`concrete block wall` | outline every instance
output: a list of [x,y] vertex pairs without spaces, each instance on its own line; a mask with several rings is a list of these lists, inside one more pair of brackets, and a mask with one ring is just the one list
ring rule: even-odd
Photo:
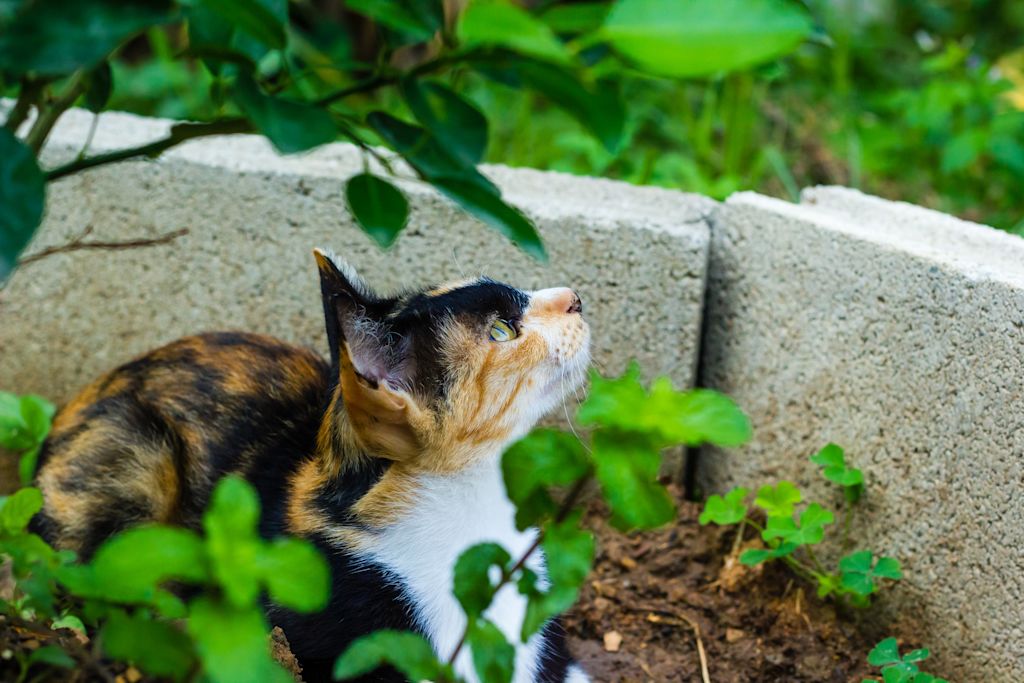
[[845,447],[850,460],[865,471],[868,488],[854,535],[860,545],[901,559],[907,576],[882,603],[889,615],[902,615],[922,629],[917,636],[934,651],[938,669],[955,681],[1011,683],[1024,680],[1024,239],[930,211],[837,188],[805,189],[799,206],[746,192],[731,197],[713,217],[701,382],[730,394],[749,413],[756,432],[750,446],[730,451],[707,449],[701,455],[699,480],[706,491],[720,491],[735,485],[755,486],[786,477],[820,498],[836,497],[806,458],[830,440]]
[[[619,371],[635,356],[651,374],[668,374],[682,387],[692,384],[696,365],[709,235],[706,217],[716,203],[704,197],[608,181],[494,166],[482,169],[502,188],[505,198],[536,220],[550,253],[550,265],[544,267],[421,183],[404,183],[413,210],[409,224],[392,250],[383,253],[354,224],[344,204],[344,179],[364,169],[359,150],[339,143],[302,156],[280,157],[260,137],[240,136],[190,142],[156,160],[138,160],[91,170],[51,184],[44,225],[25,255],[71,241],[90,227],[89,241],[153,238],[187,228],[188,234],[166,245],[114,251],[79,251],[51,256],[18,269],[0,296],[0,389],[39,393],[61,402],[96,375],[157,345],[196,331],[239,328],[272,334],[326,352],[317,275],[311,249],[327,245],[352,263],[372,285],[386,291],[453,278],[484,274],[527,288],[570,285],[579,291],[594,327],[595,363],[611,372]],[[90,149],[95,153],[137,145],[164,136],[172,122],[111,113],[102,116]],[[61,119],[44,154],[49,164],[75,157],[86,138],[93,115],[73,110]]]
[[[21,268],[0,293],[0,389],[41,393],[61,402],[96,374],[160,343],[203,329],[245,328],[324,349],[312,246],[330,245],[364,272],[371,284],[386,289],[482,272],[527,288],[564,284],[578,288],[594,326],[596,363],[611,374],[635,356],[650,375],[667,374],[681,386],[699,382],[731,394],[752,417],[756,438],[746,449],[701,452],[696,473],[705,493],[789,477],[817,497],[830,495],[806,457],[828,441],[840,442],[869,479],[858,541],[902,560],[908,576],[881,605],[884,614],[908,616],[935,653],[938,671],[962,683],[1024,681],[1024,240],[935,213],[834,188],[807,189],[799,206],[744,192],[719,205],[699,196],[538,171],[485,167],[510,201],[536,219],[551,253],[550,266],[541,266],[421,184],[404,183],[412,204],[411,223],[390,252],[381,252],[354,226],[344,206],[344,179],[363,168],[358,149],[336,144],[303,156],[279,157],[259,138],[244,136],[192,142],[156,160],[137,160],[72,176],[51,186],[44,226],[27,254],[70,242],[89,228],[92,240],[152,238],[185,228],[188,234],[166,245],[114,251],[78,251],[49,257]],[[91,148],[97,152],[143,143],[165,134],[171,122],[105,113]],[[92,122],[89,114],[73,111],[62,119],[45,154],[52,164],[76,155]]]

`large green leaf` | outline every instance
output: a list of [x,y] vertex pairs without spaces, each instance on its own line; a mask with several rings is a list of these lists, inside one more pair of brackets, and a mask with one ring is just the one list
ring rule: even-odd
[[432,681],[437,683],[451,681],[455,678],[450,667],[439,661],[430,644],[420,634],[384,629],[362,637],[351,644],[335,663],[334,679],[346,679],[372,672],[385,665],[390,664],[412,681]]
[[69,567],[69,572],[61,578],[83,597],[96,597],[117,602],[152,602],[157,598],[160,585],[168,580],[180,580],[193,583],[201,583],[208,579],[205,554],[202,541],[194,532],[183,528],[148,525],[134,528],[119,534],[104,543],[97,551],[91,563],[83,567]]
[[495,592],[495,585],[490,576],[490,567],[495,566],[502,571],[506,570],[511,562],[510,554],[501,546],[495,543],[481,543],[470,547],[460,555],[454,567],[453,582],[453,593],[470,619],[474,619],[482,614],[490,605]]
[[55,76],[96,65],[126,39],[147,27],[172,21],[176,15],[169,0],[49,0],[24,4],[25,8],[0,35],[0,70],[16,74],[32,72],[40,75]]
[[202,520],[207,538],[207,547],[214,575],[224,590],[229,601],[239,609],[253,604],[259,592],[262,571],[259,565],[263,542],[257,535],[257,526],[260,515],[259,500],[252,486],[237,476],[227,476],[219,482],[213,493],[210,504]]
[[508,495],[517,507],[516,522],[520,530],[535,524],[542,518],[554,512],[554,503],[548,492],[549,487],[570,485],[585,475],[590,467],[588,458],[578,438],[563,431],[552,429],[537,429],[510,446],[503,455],[502,462],[503,481]]
[[279,604],[301,612],[312,612],[320,610],[326,605],[330,594],[330,571],[326,561],[317,548],[307,541],[297,538],[281,538],[265,545],[258,556],[261,573],[271,599]]
[[505,47],[521,54],[558,62],[569,62],[569,55],[550,27],[520,7],[506,0],[474,0],[460,16],[457,33],[462,43],[468,46],[481,45]]
[[527,568],[523,569],[518,584],[518,590],[528,598],[527,608],[521,631],[521,638],[524,643],[551,618],[565,611],[575,603],[581,586],[591,568],[595,550],[595,541],[591,533],[578,527],[582,512],[577,512],[558,523],[551,521],[544,525],[542,545],[547,563],[548,584],[542,591],[538,576]]
[[[30,240],[41,221],[45,196],[44,177],[32,152],[11,133],[5,129],[0,129],[0,284],[4,281],[16,265],[19,256]],[[0,55],[4,51],[0,37]]]
[[250,683],[256,681],[263,683],[293,683],[294,679],[271,657],[268,630],[261,610],[256,604],[243,608],[235,608],[207,597],[201,597],[191,603],[187,627],[195,642],[204,669],[210,680],[220,683]]
[[547,261],[547,255],[540,236],[535,227],[519,210],[511,206],[476,182],[453,178],[437,178],[430,180],[434,187],[453,200],[469,213],[501,232],[524,251],[540,261]]
[[593,439],[593,456],[596,466],[596,475],[613,514],[611,521],[613,525],[622,530],[653,528],[674,520],[675,512],[673,501],[665,489],[657,480],[661,459],[660,452],[654,443],[643,434],[606,428],[595,432]]
[[194,660],[192,644],[186,634],[172,624],[144,617],[140,614],[128,615],[120,610],[113,610],[103,627],[99,639],[106,654],[112,658],[133,663],[145,672],[155,676],[172,678],[177,681],[183,680],[188,673]]
[[234,89],[234,99],[242,110],[254,123],[257,129],[267,137],[280,152],[287,154],[305,151],[334,140],[337,134],[337,129],[330,114],[324,109],[303,103],[265,95],[250,78],[239,76]]
[[5,532],[9,534],[15,534],[24,531],[30,520],[42,508],[43,498],[39,489],[30,487],[21,489],[5,499],[3,505],[0,509],[0,532]]
[[475,669],[480,680],[489,683],[510,683],[513,674],[515,659],[515,649],[506,639],[504,635],[496,625],[484,619],[474,620],[467,634],[467,641],[470,648]]
[[406,102],[417,119],[445,148],[451,154],[467,165],[475,165],[483,161],[488,139],[488,122],[478,108],[449,88],[439,83],[420,83],[412,79],[406,79],[401,86],[401,91]]
[[285,0],[191,0],[188,4],[201,5],[219,16],[232,26],[239,29],[267,46],[278,49],[285,47],[286,43],[287,4]]
[[787,54],[811,33],[813,26],[809,14],[799,3],[789,0],[619,0],[612,6],[601,32],[615,50],[646,71],[667,77],[688,77],[707,76],[749,67]]
[[370,18],[382,25],[406,35],[415,40],[422,41],[429,40],[443,25],[443,9],[439,0],[346,0],[346,8]]
[[362,173],[350,178],[346,184],[346,198],[349,209],[362,229],[382,247],[386,248],[392,245],[400,232],[404,227],[409,217],[409,205],[403,193],[393,185],[385,180],[369,173]]

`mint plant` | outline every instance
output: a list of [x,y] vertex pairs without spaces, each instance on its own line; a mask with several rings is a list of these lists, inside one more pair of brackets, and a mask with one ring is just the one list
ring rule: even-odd
[[[739,486],[722,495],[713,495],[708,498],[699,519],[700,524],[714,523],[723,526],[737,526],[737,548],[742,541],[746,526],[755,529],[767,547],[747,549],[738,557],[741,563],[750,566],[776,560],[783,562],[799,576],[816,586],[818,597],[831,597],[858,607],[869,606],[871,596],[878,591],[884,580],[900,580],[902,576],[899,560],[889,557],[876,557],[869,549],[852,552],[840,558],[836,570],[829,570],[818,560],[813,547],[824,540],[827,528],[835,522],[835,513],[816,502],[810,502],[800,511],[797,507],[804,501],[801,491],[791,482],[781,481],[774,486],[764,485],[758,491],[752,504],[763,512],[765,519],[763,527],[751,514],[747,502],[750,491]],[[821,467],[822,475],[829,481],[841,486],[844,496],[844,524],[842,546],[846,544],[853,507],[863,495],[864,479],[862,471],[847,464],[843,448],[830,443],[809,459]]]
[[34,476],[40,448],[50,430],[50,424],[56,410],[54,405],[38,395],[28,394],[21,396],[6,392],[0,392],[0,447],[19,455],[19,477],[22,485],[28,485]]
[[[527,598],[527,610],[519,639],[525,642],[551,618],[572,606],[592,565],[595,549],[594,535],[580,527],[582,512],[578,505],[581,493],[594,480],[611,511],[611,523],[621,530],[651,529],[675,519],[675,504],[658,478],[662,450],[673,445],[709,443],[730,447],[744,443],[751,434],[748,420],[729,398],[710,390],[677,391],[666,378],[657,379],[645,390],[635,363],[620,378],[606,379],[594,373],[588,398],[578,409],[577,422],[592,429],[586,439],[555,429],[537,429],[507,449],[501,463],[507,494],[517,508],[516,523],[519,528],[537,527],[537,540],[517,559],[499,545],[485,542],[466,549],[455,565],[453,590],[468,619],[460,644],[450,653],[435,654],[419,634],[381,631],[357,640],[336,662],[335,678],[349,678],[366,673],[383,664],[390,664],[413,680],[458,681],[452,666],[464,646],[470,648],[477,676],[490,683],[508,683],[514,674],[514,649],[499,629],[484,616],[497,592],[511,583]],[[547,561],[547,580],[542,581],[527,563],[540,547]]]
[[[291,537],[266,541],[258,536],[259,501],[251,485],[231,475],[219,482],[203,520],[204,537],[188,529],[151,524],[124,531],[105,542],[87,565],[76,563],[73,552],[56,551],[25,527],[42,506],[42,496],[36,488],[24,488],[3,501],[0,510],[0,556],[10,557],[15,583],[14,601],[0,603],[0,610],[17,623],[49,623],[52,628],[72,627],[93,632],[107,657],[131,663],[151,675],[179,681],[199,678],[220,683],[293,680],[271,656],[268,637],[269,629],[259,597],[264,591],[273,602],[303,612],[322,610],[329,596],[329,571],[325,560],[309,542]],[[67,663],[51,652],[24,663],[25,667],[41,663],[59,667]],[[168,588],[170,582],[198,589],[186,602]],[[174,621],[184,619],[184,628]]]
[[[896,638],[889,637],[878,643],[870,652],[867,659],[868,663],[881,669],[883,683],[949,683],[946,679],[940,678],[921,671],[918,664],[930,657],[930,651],[924,648],[911,651],[901,656]],[[879,679],[863,679],[861,683],[873,683]]]

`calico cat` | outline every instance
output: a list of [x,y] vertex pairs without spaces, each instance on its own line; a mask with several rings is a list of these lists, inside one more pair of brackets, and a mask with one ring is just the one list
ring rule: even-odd
[[[442,657],[453,651],[466,621],[452,593],[452,568],[460,552],[474,543],[496,540],[516,556],[530,546],[536,531],[518,532],[500,475],[500,454],[579,384],[589,361],[589,331],[578,295],[564,287],[528,292],[487,279],[457,281],[391,298],[375,294],[348,265],[322,250],[316,250],[331,363],[312,352],[254,333],[213,333],[184,338],[129,362],[91,384],[58,413],[43,449],[37,481],[46,502],[33,527],[57,547],[72,549],[87,559],[108,536],[140,522],[155,521],[198,528],[213,485],[227,473],[241,474],[258,489],[262,506],[261,535],[291,534],[312,540],[328,558],[332,572],[332,597],[324,612],[305,616],[268,604],[268,618],[284,629],[308,681],[329,680],[332,663],[354,638],[381,628],[410,629],[424,634]],[[589,679],[569,657],[557,619],[516,649],[516,682],[583,682]],[[504,587],[487,614],[516,644],[526,604],[513,585]],[[477,680],[465,648],[455,664],[459,675]],[[380,669],[366,680],[402,681],[395,671]],[[542,558],[532,568],[543,574]]]

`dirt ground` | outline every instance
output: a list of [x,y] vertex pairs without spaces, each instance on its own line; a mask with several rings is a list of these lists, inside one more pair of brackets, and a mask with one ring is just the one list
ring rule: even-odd
[[836,610],[813,597],[813,591],[780,567],[746,568],[731,558],[736,530],[698,524],[700,504],[684,502],[679,505],[678,524],[656,531],[626,535],[606,526],[603,505],[593,503],[586,519],[599,540],[595,568],[575,609],[565,618],[571,649],[596,682],[702,682],[701,648],[707,671],[707,680],[717,683],[857,682],[873,673],[864,660],[875,641],[846,620],[839,619]]

